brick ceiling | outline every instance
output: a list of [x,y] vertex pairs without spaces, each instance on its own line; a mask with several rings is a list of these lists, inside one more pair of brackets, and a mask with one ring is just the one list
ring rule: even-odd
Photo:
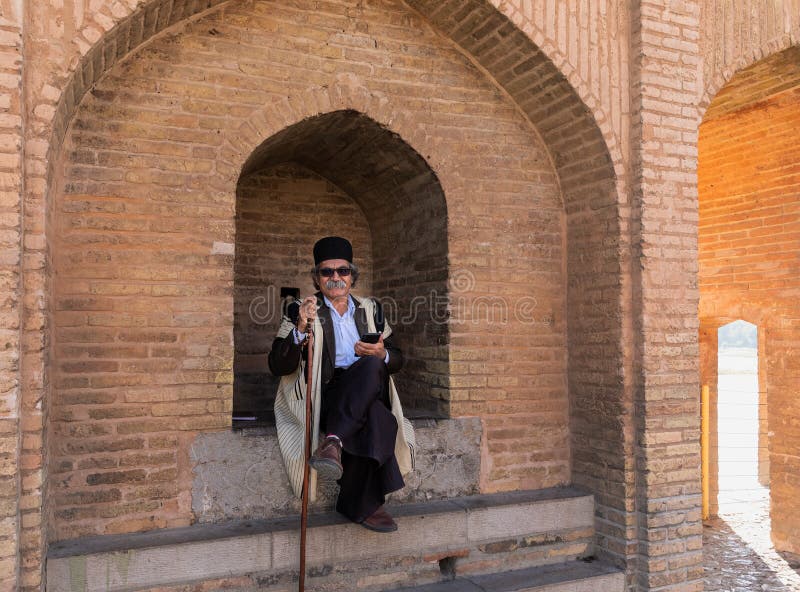
[[[390,192],[398,201],[397,206],[413,197],[405,190],[411,187],[430,186],[441,189],[435,175],[424,159],[396,134],[382,127],[369,118],[352,110],[343,110],[306,119],[275,134],[255,150],[243,167],[241,177],[284,162],[297,162],[336,184],[356,200],[363,207],[374,207],[385,201]],[[439,199],[443,209],[444,199],[441,194]],[[440,215],[446,220],[446,211],[441,211]]]
[[737,72],[729,82],[723,87],[712,101],[705,114],[703,122],[725,116],[741,109],[753,107],[757,103],[777,94],[800,86],[800,47],[793,47],[768,57],[747,68]]

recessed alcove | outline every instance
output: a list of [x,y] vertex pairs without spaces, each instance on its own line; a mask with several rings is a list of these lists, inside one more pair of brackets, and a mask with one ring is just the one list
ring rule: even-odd
[[[51,471],[56,538],[169,527],[190,522],[291,514],[295,511],[280,472],[273,425],[244,430],[227,429],[244,392],[268,416],[272,405],[266,359],[278,323],[281,288],[310,293],[311,245],[320,236],[337,233],[352,239],[363,274],[355,293],[380,297],[409,362],[397,378],[401,398],[417,429],[420,464],[396,503],[575,483],[599,492],[600,513],[606,504],[621,508],[625,460],[618,452],[628,408],[618,405],[623,367],[617,364],[617,303],[618,213],[613,175],[599,130],[564,78],[530,69],[530,95],[519,86],[517,103],[430,25],[409,10],[410,27],[389,26],[400,13],[387,3],[368,3],[363,14],[341,17],[369,26],[353,36],[341,36],[336,22],[309,2],[278,12],[261,3],[230,4],[160,38],[117,66],[84,98],[65,145],[64,194],[54,196],[54,326]],[[288,25],[301,15],[311,43],[303,53],[320,68],[306,69],[284,50]],[[511,35],[499,46],[519,63],[549,62],[524,36]],[[335,54],[360,52],[377,35],[386,67],[366,69]],[[480,13],[501,32],[509,25],[487,8]],[[554,118],[551,106],[557,96],[561,114]],[[255,33],[269,23],[269,35]]]
[[447,213],[444,195],[437,178],[424,159],[401,138],[355,110],[343,110],[309,118],[276,133],[255,150],[244,165],[237,188],[234,281],[234,417],[253,417],[260,423],[273,423],[272,407],[277,380],[269,374],[266,358],[281,320],[281,289],[295,288],[303,295],[314,293],[309,271],[313,265],[312,246],[319,237],[333,234],[345,236],[354,244],[354,260],[362,274],[352,293],[378,297],[407,359],[406,366],[396,378],[409,416],[446,418],[449,414],[446,304],[447,288]]

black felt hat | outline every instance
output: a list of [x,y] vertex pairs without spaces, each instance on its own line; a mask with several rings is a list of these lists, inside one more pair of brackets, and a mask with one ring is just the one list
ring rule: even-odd
[[351,243],[346,239],[340,237],[330,236],[321,239],[314,245],[313,252],[315,265],[319,265],[322,261],[336,259],[343,259],[352,263],[353,256]]

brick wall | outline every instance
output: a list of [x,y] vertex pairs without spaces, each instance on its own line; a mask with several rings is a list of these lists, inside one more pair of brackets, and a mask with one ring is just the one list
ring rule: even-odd
[[[223,142],[239,142],[241,128],[263,105],[333,83],[363,87],[385,111],[404,115],[385,119],[431,165],[447,198],[450,277],[460,299],[450,324],[450,413],[486,415],[487,457],[484,485],[487,490],[551,486],[569,481],[569,435],[567,424],[563,213],[554,172],[542,143],[511,103],[456,51],[399,4],[387,3],[364,8],[333,2],[314,12],[301,4],[277,13],[268,3],[229,6],[155,42],[109,72],[82,104],[69,136],[64,195],[56,201],[55,388],[53,399],[53,457],[57,538],[182,524],[189,520],[187,446],[194,430],[224,428],[230,419],[232,347],[231,343],[235,188],[217,156]],[[407,247],[427,237],[416,221],[400,219],[403,240],[380,246],[372,229],[374,266],[380,268],[378,252],[386,253],[386,268],[411,269],[425,261]],[[511,315],[517,302],[533,304],[524,317],[483,320],[482,296],[501,296]],[[430,180],[411,175],[388,203],[424,192]],[[374,290],[402,291],[389,281],[384,289],[375,282]],[[429,282],[443,282],[433,265]]]
[[9,591],[14,589],[19,577],[21,551],[25,546],[19,534],[22,529],[19,501],[21,481],[25,479],[25,467],[20,463],[22,442],[20,434],[20,395],[19,372],[20,341],[19,337],[20,303],[19,299],[20,225],[22,185],[22,167],[21,156],[23,126],[22,109],[22,11],[7,5],[0,5],[0,124],[0,301],[0,337],[2,345],[0,349],[0,590]]
[[[598,492],[608,538],[600,544],[605,548],[612,537],[616,548],[622,547],[630,527],[618,511],[631,505],[626,494],[619,494],[633,478],[629,466],[620,473],[617,451],[630,436],[628,429],[599,430],[601,426],[624,424],[630,413],[629,404],[617,405],[618,390],[628,375],[621,342],[629,340],[618,329],[624,319],[625,297],[617,263],[627,250],[624,241],[614,240],[620,230],[615,197],[626,193],[622,160],[627,139],[627,5],[610,0],[569,11],[526,0],[522,3],[456,2],[414,2],[414,7],[466,50],[506,89],[545,138],[572,207],[569,211],[580,214],[568,225],[570,262],[582,274],[567,286],[571,342],[584,348],[570,359],[571,390],[584,402],[572,418],[585,426],[574,434],[572,445],[585,456],[573,477]],[[126,52],[162,29],[218,3],[214,0],[175,3],[156,0],[144,4],[80,0],[69,14],[62,14],[45,3],[35,3],[29,36],[35,41],[36,59],[29,62],[31,95],[30,112],[35,122],[29,145],[37,145],[28,199],[33,206],[27,227],[32,261],[37,261],[46,242],[42,214],[44,193],[61,182],[52,165],[60,150],[62,135],[78,100]],[[32,401],[41,399],[47,387],[48,370],[39,349],[31,350],[27,383]],[[28,274],[32,285],[44,285],[48,267],[31,265]],[[31,318],[39,322],[44,314],[44,299],[31,300]],[[597,392],[595,379],[602,376],[603,401],[593,405]],[[598,225],[605,228],[605,240],[592,232]],[[30,498],[29,506],[41,507],[41,499]],[[507,15],[525,34],[515,29],[502,15]],[[41,431],[42,417],[32,425]],[[597,458],[593,449],[607,451]],[[605,340],[601,347],[594,346],[598,339]],[[615,162],[608,162],[607,148]],[[44,160],[49,146],[51,159]]]
[[[800,285],[800,271],[798,241],[800,237],[800,207],[797,197],[800,187],[800,161],[796,147],[796,131],[800,118],[800,86],[717,115],[711,108],[701,127],[699,147],[700,253],[701,318],[729,320],[743,318],[759,325],[761,379],[766,383],[770,445],[771,515],[774,541],[779,548],[797,553],[798,512],[795,477],[800,469],[800,435],[793,425],[800,414],[795,390],[799,377],[796,351],[800,340],[796,320],[800,312],[797,296]],[[756,78],[745,90],[745,96],[754,96],[746,89],[766,85],[782,69],[772,69],[764,82]]]
[[771,436],[769,444],[770,454],[770,512],[772,541],[778,550],[800,555],[800,542],[797,535],[800,524],[797,493],[800,486],[800,430],[798,424],[800,409],[797,394],[797,386],[800,382],[800,363],[797,358],[800,347],[800,324],[796,308],[791,315],[782,316],[779,326],[767,328],[764,350],[766,357],[768,423]]

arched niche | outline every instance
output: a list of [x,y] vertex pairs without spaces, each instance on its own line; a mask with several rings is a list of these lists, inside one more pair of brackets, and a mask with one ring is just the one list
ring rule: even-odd
[[785,476],[799,472],[798,439],[793,426],[798,418],[793,387],[800,378],[796,353],[798,308],[796,295],[800,285],[799,251],[796,238],[800,228],[800,212],[797,199],[800,183],[793,172],[800,164],[796,146],[796,128],[800,110],[800,48],[794,46],[777,51],[735,72],[711,99],[700,126],[698,141],[699,260],[700,320],[744,318],[758,325],[759,385],[767,411],[770,436],[769,459],[762,458],[761,466],[769,466],[772,538],[777,550],[800,553],[794,534],[800,526],[791,508],[799,489]]
[[442,417],[449,416],[447,335],[448,329],[444,308],[447,298],[447,210],[442,186],[426,161],[400,137],[368,117],[353,110],[340,110],[308,118],[273,135],[256,148],[243,166],[237,189],[236,246],[234,277],[234,412],[255,410],[258,417],[269,421],[277,381],[267,371],[265,357],[280,322],[281,288],[296,288],[303,296],[314,292],[308,272],[313,264],[312,247],[316,239],[333,233],[347,237],[354,244],[354,260],[362,272],[353,294],[372,295],[378,298],[406,356],[405,370],[396,377],[409,416]]
[[[245,479],[231,479],[233,461],[268,458],[254,447],[228,448],[243,438],[230,428],[233,397],[237,186],[244,178],[290,162],[333,184],[363,212],[369,228],[374,296],[398,298],[429,297],[446,304],[445,281],[459,271],[458,335],[453,336],[451,320],[425,301],[398,307],[397,329],[424,327],[400,341],[412,358],[402,376],[420,379],[426,397],[449,395],[449,422],[425,422],[428,430],[445,430],[426,446],[431,464],[452,448],[469,462],[447,464],[461,472],[458,492],[490,491],[554,486],[569,482],[569,439],[565,325],[564,210],[559,181],[544,139],[494,82],[416,15],[410,27],[385,26],[395,16],[391,3],[371,3],[362,14],[340,16],[354,28],[347,37],[309,1],[302,9],[304,25],[316,41],[303,55],[321,68],[305,69],[294,53],[279,50],[293,34],[283,30],[295,14],[271,11],[267,2],[234,4],[165,33],[116,66],[89,93],[74,116],[65,147],[62,190],[52,208],[55,282],[52,416],[54,524],[57,538],[180,525],[195,518],[216,520],[276,509]],[[534,316],[486,324],[478,298],[504,298],[510,314],[515,304],[535,298]],[[218,505],[201,475],[211,462],[220,470],[224,493],[238,487],[249,504]],[[363,68],[363,43],[382,56],[382,67]],[[399,379],[401,395],[412,412],[415,386]],[[170,476],[174,487],[161,487],[141,505],[133,501]],[[427,480],[409,495],[444,495]],[[281,482],[278,458],[262,472]],[[368,39],[372,29],[385,31],[377,48]],[[497,461],[480,463],[482,442]],[[103,466],[93,466],[92,454],[103,447]],[[336,51],[359,57],[351,62],[338,59]]]
[[[248,157],[259,158],[264,138],[279,138],[283,129],[330,111],[354,110],[397,132],[431,164],[448,196],[449,242],[461,245],[447,256],[452,281],[459,270],[478,269],[460,288],[467,312],[474,301],[499,294],[511,305],[532,295],[539,308],[520,311],[523,323],[511,326],[481,324],[462,313],[460,335],[450,336],[449,382],[426,377],[427,385],[449,391],[452,414],[489,420],[480,486],[486,491],[543,487],[571,482],[593,490],[603,518],[620,525],[626,521],[614,508],[626,507],[631,493],[626,452],[632,411],[624,379],[628,361],[622,344],[627,303],[621,267],[626,247],[614,167],[603,132],[578,94],[544,52],[487,2],[463,2],[471,16],[461,23],[455,5],[418,1],[405,17],[414,25],[385,29],[410,39],[378,46],[393,49],[403,63],[426,62],[403,94],[390,82],[373,80],[374,68],[326,75],[308,68],[309,79],[270,77],[286,66],[262,62],[298,56],[285,51],[248,51],[237,64],[231,57],[244,46],[228,36],[247,21],[223,22],[243,9],[261,9],[258,19],[290,19],[291,11],[272,10],[266,3],[234,4],[178,25],[137,50],[135,59],[114,63],[133,45],[115,45],[114,35],[105,37],[82,65],[59,108],[57,136],[71,123],[76,141],[67,140],[66,204],[56,202],[49,231],[60,266],[54,306],[58,336],[51,431],[54,450],[81,436],[72,421],[91,423],[84,410],[64,409],[81,402],[66,390],[82,388],[76,373],[83,367],[102,373],[108,360],[72,363],[91,355],[76,319],[86,320],[105,339],[110,298],[92,294],[94,283],[115,283],[118,274],[168,285],[133,287],[146,295],[112,293],[121,308],[138,299],[119,320],[134,325],[154,310],[148,296],[170,299],[180,327],[149,332],[146,346],[166,360],[122,362],[126,371],[110,399],[90,399],[86,405],[121,405],[133,415],[119,418],[131,444],[168,442],[183,492],[189,479],[186,441],[195,433],[225,429],[230,420],[232,380],[232,291],[235,238],[235,188]],[[111,499],[82,508],[54,487],[58,537],[169,526],[188,520],[187,495],[168,497],[127,520],[92,520],[115,502]],[[86,491],[86,476],[106,471],[68,464],[69,450],[57,450],[51,463],[58,482]],[[130,241],[138,223],[155,230],[178,225],[182,241]],[[381,247],[370,221],[374,268],[380,249],[397,270],[408,268],[388,239]],[[174,54],[200,61],[183,84],[175,84]],[[406,279],[389,276],[386,285],[372,284],[375,294],[402,294]],[[423,267],[414,291],[441,280],[438,267]],[[430,186],[428,173],[408,177],[405,187]],[[97,255],[99,234],[129,233],[108,238],[110,248]],[[446,343],[436,343],[424,359],[443,359]],[[125,327],[111,330],[113,341],[127,339],[134,331]],[[176,278],[155,278],[155,271],[166,262]],[[358,192],[329,176],[356,204]],[[75,224],[67,245],[59,231],[65,224]],[[381,6],[376,2],[350,20],[357,21]],[[436,50],[418,50],[420,33]],[[116,353],[138,356],[141,344]],[[111,274],[100,278],[74,275],[88,271]],[[248,28],[240,38],[252,43],[255,29]],[[106,290],[132,290],[121,281]],[[273,33],[257,37],[262,44],[276,39]],[[140,151],[133,159],[123,155],[132,146]],[[102,440],[108,435],[87,432],[87,438]],[[150,26],[142,40],[162,29]],[[158,430],[183,432],[164,438]],[[330,48],[324,48],[323,60],[333,59]],[[89,377],[99,385],[112,377]],[[90,248],[76,238],[79,228]],[[174,113],[178,104],[192,113]],[[403,238],[415,237],[413,224]],[[191,221],[180,213],[192,208]],[[387,60],[381,74],[396,64]],[[601,549],[615,545],[600,539]],[[86,104],[75,106],[87,91]]]

